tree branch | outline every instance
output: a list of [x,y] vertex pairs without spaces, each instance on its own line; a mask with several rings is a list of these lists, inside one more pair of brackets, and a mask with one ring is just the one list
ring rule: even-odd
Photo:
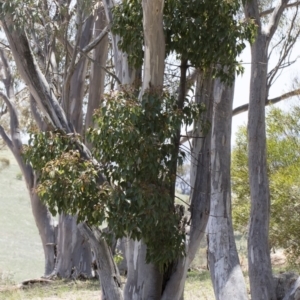
[[[265,104],[267,106],[272,105],[270,104],[275,104],[281,101],[289,98],[295,96],[300,95],[300,89],[297,89],[281,95],[277,97],[270,99],[267,100]],[[249,107],[249,104],[245,104],[235,108],[232,112],[232,116],[235,116],[241,113],[248,111]],[[190,138],[194,138],[192,134],[194,134],[193,133],[192,129],[191,131],[187,132],[185,137],[184,135],[180,141],[180,144],[182,144],[189,140]]]
[[119,79],[115,74],[111,72],[106,68],[104,67],[95,60],[81,50],[79,48],[79,52],[81,52],[87,59],[96,64],[100,67],[108,74],[114,78],[118,83],[119,84],[121,85],[121,81]]
[[289,1],[290,0],[280,0],[277,6],[275,7],[269,22],[268,27],[265,33],[268,37],[270,42],[278,26],[279,21],[285,8]]
[[111,27],[111,24],[108,24],[96,38],[90,43],[80,51],[86,54],[95,48],[102,40],[108,33]]
[[45,114],[54,127],[61,129],[67,132],[71,132],[64,113],[57,100],[51,91],[48,83],[41,71],[33,55],[25,32],[22,28],[18,28],[18,31],[14,30],[12,15],[7,13],[2,21],[2,27],[4,30],[19,72],[38,104],[40,108]]
[[[272,13],[275,9],[274,7],[272,8],[271,8],[260,13],[260,17],[263,17]],[[300,5],[300,1],[297,1],[286,5],[285,8],[289,8],[294,7]]]
[[[295,96],[300,95],[300,89],[296,89],[296,90],[283,94],[280,96],[270,99],[267,100],[265,104],[266,106],[277,103],[281,101],[289,98]],[[250,104],[245,104],[234,109],[232,113],[232,116],[234,116],[244,112],[248,111],[249,105]]]
[[13,144],[11,140],[7,135],[3,127],[0,124],[0,135],[6,144],[13,153]]

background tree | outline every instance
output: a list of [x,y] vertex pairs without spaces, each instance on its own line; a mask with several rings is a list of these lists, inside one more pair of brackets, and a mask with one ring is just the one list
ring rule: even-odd
[[[269,239],[271,248],[284,248],[291,263],[295,264],[299,255],[298,249],[299,249],[298,231],[299,225],[298,196],[299,186],[298,182],[299,174],[299,157],[298,152],[299,142],[299,107],[295,106],[289,112],[285,112],[277,108],[271,108],[266,118],[267,146],[268,153],[267,157],[268,169],[270,184],[271,215],[270,222],[270,234]],[[232,178],[233,190],[235,199],[234,204],[233,215],[234,223],[236,228],[247,232],[249,219],[250,197],[248,179],[247,156],[247,143],[245,127],[241,127],[236,142],[236,146],[233,152],[232,171]]]

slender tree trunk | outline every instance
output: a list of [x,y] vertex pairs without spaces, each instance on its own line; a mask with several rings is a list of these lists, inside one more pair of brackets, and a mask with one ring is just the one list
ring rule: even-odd
[[[108,36],[106,35],[102,40],[95,48],[93,54],[93,58],[96,62],[91,65],[91,70],[89,90],[89,97],[86,116],[85,123],[86,129],[93,125],[93,113],[95,109],[99,108],[101,103],[104,91],[105,76],[105,72],[102,66],[105,66],[108,54]],[[103,6],[99,6],[97,10],[96,16],[95,27],[95,35],[99,34],[107,24],[105,13]]]
[[276,31],[283,12],[289,0],[279,0],[270,17],[268,24],[263,26],[260,16],[258,0],[244,1],[244,6],[246,18],[250,18],[255,21],[257,28],[257,32],[254,43],[251,46],[251,55],[252,57],[249,108],[248,119],[248,151],[249,175],[251,203],[250,226],[248,236],[248,259],[251,294],[252,299],[262,299],[271,300],[276,299],[271,265],[269,243],[269,227],[270,205],[269,185],[267,173],[266,150],[265,113],[265,104],[268,97],[267,92],[268,47],[273,36]]
[[210,125],[212,121],[213,102],[211,101],[213,93],[214,80],[208,75],[201,74],[198,77],[196,85],[196,95],[195,99],[197,103],[202,103],[206,106],[206,111],[202,113],[199,119],[194,125],[193,136],[198,137],[206,137],[204,138],[193,138],[193,145],[191,150],[192,168],[194,174],[194,180],[190,182],[192,187],[191,206],[191,213],[190,236],[187,242],[186,253],[186,257],[180,259],[174,267],[170,278],[163,292],[162,300],[176,300],[183,299],[183,294],[186,277],[189,267],[195,256],[200,246],[200,242],[204,236],[208,220],[210,208],[210,191],[211,187],[210,180],[211,173],[210,162],[211,132]]
[[208,261],[216,299],[223,300],[240,299],[238,300],[248,299],[246,287],[240,264],[235,242],[231,214],[231,194],[230,171],[231,139],[231,116],[234,90],[234,86],[229,86],[216,79],[214,89],[214,102],[212,132],[211,161],[211,207],[207,230],[208,232]]
[[15,106],[15,94],[13,84],[13,79],[5,52],[1,49],[0,53],[1,61],[1,67],[3,76],[2,80],[6,90],[7,96],[1,93],[1,95],[5,102],[8,108],[10,117],[10,133],[11,139],[7,136],[4,130],[1,126],[0,134],[5,141],[8,147],[13,154],[21,170],[30,196],[32,212],[40,235],[45,257],[45,266],[44,275],[47,276],[53,271],[55,263],[55,243],[56,245],[55,234],[54,221],[49,211],[45,205],[41,203],[40,199],[35,192],[35,175],[31,167],[25,163],[24,159],[22,156],[22,144],[19,125],[19,120]]
[[151,88],[158,89],[162,89],[163,83],[165,63],[164,64],[165,56],[165,41],[163,29],[163,16],[164,0],[142,0],[143,14],[143,26],[145,43],[144,56],[144,69],[143,78],[142,93],[144,93],[147,89]]
[[[83,132],[83,113],[82,109],[85,86],[85,80],[87,72],[87,68],[88,62],[86,58],[82,58],[78,63],[74,72],[71,79],[70,86],[70,97],[66,100],[68,103],[67,108],[69,109],[65,111],[68,119],[74,127],[77,133],[82,134]],[[86,20],[78,48],[82,49],[89,44],[90,40],[91,40],[94,22],[93,23],[94,16],[90,15]]]
[[123,300],[121,285],[121,281],[118,270],[115,263],[110,249],[105,240],[101,235],[101,232],[97,229],[91,230],[84,222],[78,225],[81,232],[86,238],[89,242],[95,254],[96,258],[97,266],[97,270],[101,284],[102,290],[103,291],[102,300]]
[[250,226],[248,236],[248,260],[252,299],[275,299],[275,295],[273,282],[269,243],[269,225],[270,203],[269,186],[267,173],[266,150],[265,115],[265,102],[267,98],[267,65],[268,61],[267,54],[267,38],[264,34],[258,33],[255,43],[251,47],[252,60],[248,122],[248,145],[249,167],[249,174],[251,201],[251,205]]

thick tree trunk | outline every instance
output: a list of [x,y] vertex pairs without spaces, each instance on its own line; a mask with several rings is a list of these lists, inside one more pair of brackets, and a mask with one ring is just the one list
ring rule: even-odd
[[231,194],[230,171],[231,137],[231,117],[233,98],[234,86],[227,86],[218,79],[215,82],[213,99],[214,103],[213,114],[211,155],[211,207],[207,230],[208,232],[208,261],[216,299],[223,300],[240,299],[238,300],[248,299],[246,287],[240,264],[235,242],[232,224],[231,211]]
[[92,256],[90,247],[87,241],[81,234],[77,226],[76,217],[63,214],[59,216],[58,232],[57,245],[57,262],[54,271],[52,275],[57,276],[61,278],[76,278],[80,277],[87,278],[92,278]]
[[[162,22],[164,2],[163,0],[142,0],[143,14],[143,18],[145,45],[143,83],[141,95],[149,88],[153,89],[153,91],[158,92],[162,89],[164,72],[165,46],[165,42]],[[160,299],[162,286],[163,277],[156,266],[152,264],[147,264],[145,260],[147,248],[143,241],[140,242],[132,241],[127,250],[134,251],[128,254],[128,281],[125,287],[125,299],[145,299]],[[124,72],[124,80],[128,81],[125,83],[131,83],[134,74],[128,68],[128,72]],[[123,63],[125,68],[124,59],[127,61],[127,57],[123,57]],[[160,48],[156,46],[160,44]]]
[[164,72],[165,62],[164,64],[165,56],[165,41],[163,29],[163,16],[164,0],[142,0],[143,12],[143,25],[145,46],[144,47],[144,70],[143,77],[142,94],[149,88],[162,89],[163,84]]

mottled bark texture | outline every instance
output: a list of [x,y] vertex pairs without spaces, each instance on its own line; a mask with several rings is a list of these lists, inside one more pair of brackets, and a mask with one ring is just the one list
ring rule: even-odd
[[231,186],[230,167],[231,145],[231,125],[232,115],[231,117],[233,99],[234,85],[227,85],[221,82],[219,78],[214,81],[213,102],[213,115],[212,130],[211,153],[211,204],[210,215],[207,228],[208,240],[208,263],[215,294],[216,300],[226,300],[237,299],[244,300],[248,299],[246,287],[242,271],[240,265],[233,232],[231,213]]
[[267,79],[268,57],[268,47],[273,35],[277,28],[280,18],[288,0],[280,0],[270,17],[269,23],[265,26],[261,23],[259,12],[259,0],[245,1],[245,16],[254,20],[257,25],[257,34],[254,42],[251,46],[251,54],[252,58],[248,123],[248,151],[249,175],[251,202],[251,207],[250,224],[248,236],[248,259],[251,294],[252,299],[259,299],[272,300],[276,299],[271,264],[269,243],[268,239],[269,235],[270,201],[268,177],[267,173],[266,150],[265,113],[265,103],[267,99]]

